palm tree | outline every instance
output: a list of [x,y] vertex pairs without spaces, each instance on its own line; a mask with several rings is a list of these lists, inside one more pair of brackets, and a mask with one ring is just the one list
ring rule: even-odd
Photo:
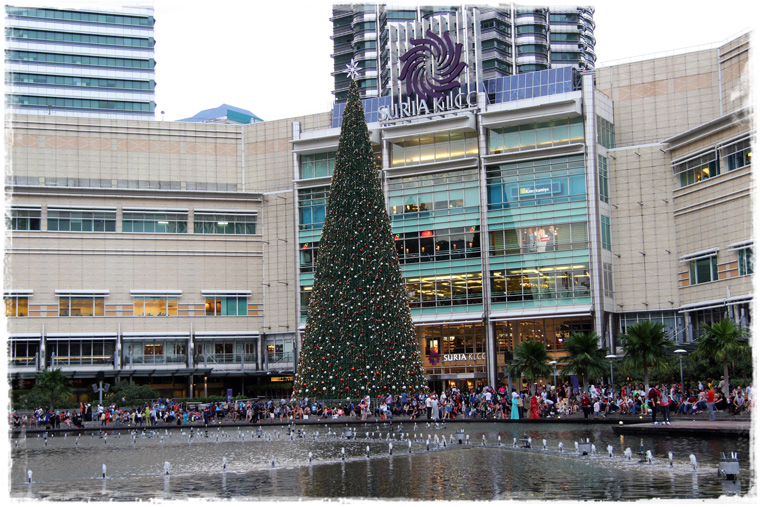
[[43,399],[49,403],[49,408],[53,409],[55,405],[68,400],[73,391],[71,380],[59,369],[53,370],[45,370],[36,375],[33,390]]
[[722,363],[725,383],[723,387],[723,394],[728,400],[729,392],[729,376],[728,363],[750,346],[746,337],[747,332],[730,319],[725,319],[710,325],[702,323],[700,327],[706,330],[705,334],[697,340],[697,347],[693,355],[697,358],[713,359],[718,362]]
[[593,332],[575,332],[564,342],[564,348],[569,354],[566,365],[562,371],[575,374],[582,378],[583,388],[584,392],[588,392],[588,377],[597,378],[603,375],[606,369],[605,349],[599,347],[600,340],[598,335]]
[[545,343],[541,342],[528,340],[521,343],[514,349],[514,361],[508,366],[510,373],[517,375],[523,374],[529,381],[531,393],[534,394],[533,381],[538,377],[551,375],[551,368],[548,363],[549,357],[547,352]]
[[663,324],[650,321],[641,321],[628,327],[628,332],[621,337],[621,341],[624,351],[623,362],[630,368],[643,368],[645,389],[649,391],[649,367],[663,364],[665,350],[672,344],[666,337]]

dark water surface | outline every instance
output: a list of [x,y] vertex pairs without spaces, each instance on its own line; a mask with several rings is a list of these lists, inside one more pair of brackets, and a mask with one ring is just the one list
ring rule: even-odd
[[[471,443],[467,446],[450,441],[456,430],[456,422],[440,429],[405,423],[402,430],[414,440],[410,454],[407,441],[387,440],[399,427],[357,426],[358,440],[345,440],[342,427],[329,427],[340,435],[328,435],[325,427],[307,427],[303,438],[288,436],[286,428],[267,428],[260,439],[252,427],[209,430],[208,437],[173,431],[132,438],[125,429],[104,439],[96,436],[66,437],[44,438],[11,439],[11,497],[19,498],[70,500],[131,500],[199,498],[247,499],[348,498],[405,498],[421,500],[497,500],[501,499],[606,500],[630,500],[654,498],[716,498],[724,494],[755,495],[749,438],[707,440],[690,437],[645,437],[643,446],[655,456],[653,464],[624,459],[623,450],[628,447],[638,454],[641,437],[616,437],[609,426],[501,424],[463,424]],[[720,453],[738,452],[742,469],[740,480],[735,483],[716,476]],[[596,448],[597,456],[579,456],[573,442],[590,437]],[[513,440],[525,434],[532,438],[532,449],[513,449]],[[446,439],[446,449],[435,446],[435,435]],[[688,454],[697,456],[699,470],[693,471]],[[667,452],[674,453],[674,467],[669,466]],[[32,484],[28,484],[27,470],[33,470]],[[102,464],[107,465],[106,480],[102,479]],[[607,454],[608,444],[614,447],[612,459]],[[169,461],[169,475],[164,474],[164,463]],[[428,434],[431,439],[430,451],[425,450]],[[393,443],[393,455],[389,456],[389,443]]]

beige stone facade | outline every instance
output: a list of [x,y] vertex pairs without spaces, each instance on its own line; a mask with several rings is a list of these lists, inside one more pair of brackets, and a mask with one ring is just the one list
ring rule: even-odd
[[[25,309],[7,319],[7,334],[12,338],[68,337],[72,340],[89,340],[100,335],[119,337],[121,343],[103,353],[108,359],[83,359],[72,353],[65,357],[36,348],[36,364],[93,374],[98,370],[128,376],[151,375],[151,382],[164,387],[166,395],[183,396],[191,394],[192,374],[207,376],[241,369],[249,386],[269,382],[266,371],[292,371],[298,314],[295,278],[294,203],[292,185],[291,120],[245,125],[195,124],[14,115],[6,126],[6,147],[9,163],[7,203],[9,216],[20,210],[32,210],[38,215],[38,230],[13,230],[6,238],[4,291],[6,298],[23,295]],[[153,357],[150,364],[128,365],[125,337],[167,337],[182,335],[176,357]],[[241,234],[197,233],[195,223],[214,213],[255,215],[255,233]],[[105,213],[113,223],[111,231],[48,230],[48,217],[60,212],[73,213]],[[124,224],[142,212],[179,214],[184,223],[183,232],[134,232]],[[95,317],[63,316],[61,299],[73,295],[104,300]],[[245,296],[245,315],[208,316],[208,298],[226,299],[236,294]],[[143,298],[163,295],[171,300],[169,315],[138,315],[135,305]],[[28,378],[36,368],[24,353],[16,363],[11,352],[11,375]],[[198,337],[221,348],[212,367],[199,351]],[[211,381],[211,391],[220,394],[224,380]],[[173,370],[182,372],[170,381],[160,379]],[[312,118],[297,118],[308,125]]]
[[[700,332],[700,324],[729,316],[749,327],[749,304],[753,297],[751,257],[753,238],[750,147],[744,151],[744,162],[729,161],[727,157],[749,143],[754,134],[753,118],[746,108],[749,102],[749,35],[744,35],[718,48],[659,59],[597,69],[597,86],[615,101],[616,148],[610,151],[611,192],[615,287],[615,298],[622,330],[629,323],[652,316],[667,319],[672,338],[679,342],[691,342]],[[705,256],[717,255],[711,281],[695,280],[696,260],[705,271]],[[740,270],[739,250],[747,248],[750,256]],[[681,174],[688,165],[691,175]]]

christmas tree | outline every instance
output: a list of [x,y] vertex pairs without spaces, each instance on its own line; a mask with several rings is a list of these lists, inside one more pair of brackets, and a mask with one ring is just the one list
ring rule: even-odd
[[308,307],[307,319],[294,386],[296,396],[324,399],[339,399],[421,392],[427,388],[419,350],[383,195],[356,82],[352,80],[343,117],[339,144],[316,266],[314,284]]

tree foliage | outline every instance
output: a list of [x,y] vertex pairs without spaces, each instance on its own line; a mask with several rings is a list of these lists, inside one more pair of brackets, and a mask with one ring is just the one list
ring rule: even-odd
[[663,365],[665,352],[671,344],[666,337],[663,324],[650,321],[641,321],[628,327],[627,333],[621,336],[620,340],[624,350],[624,363],[629,367],[643,370],[645,389],[649,390],[649,369],[653,366]]
[[121,381],[114,384],[111,388],[111,392],[108,396],[108,399],[121,406],[136,406],[148,401],[152,400],[158,397],[157,391],[149,386],[136,384],[126,381]]
[[420,354],[386,208],[357,85],[353,81],[350,86],[342,123],[339,144],[319,250],[294,388],[298,397],[325,398],[353,398],[403,392],[414,393],[427,389]]
[[35,375],[35,385],[27,398],[27,402],[39,401],[41,405],[43,402],[48,408],[53,409],[57,406],[60,408],[63,404],[68,404],[70,398],[73,393],[73,388],[71,380],[59,369],[43,371]]
[[697,348],[694,354],[697,358],[713,360],[722,365],[725,382],[723,389],[724,396],[728,399],[729,391],[729,362],[737,359],[744,351],[749,349],[749,344],[746,335],[746,331],[739,326],[731,319],[724,319],[711,325],[704,323],[700,326],[706,331],[697,341]]
[[587,391],[589,377],[595,379],[604,375],[607,365],[605,349],[599,347],[600,340],[598,335],[594,332],[575,332],[564,342],[564,348],[568,353],[567,362],[563,369],[564,373],[572,373],[581,377],[584,391]]
[[524,375],[529,382],[532,393],[534,380],[539,377],[547,377],[552,374],[552,369],[548,362],[550,359],[544,343],[538,341],[528,340],[520,343],[514,350],[514,358],[512,362],[508,367],[509,371],[514,375]]

